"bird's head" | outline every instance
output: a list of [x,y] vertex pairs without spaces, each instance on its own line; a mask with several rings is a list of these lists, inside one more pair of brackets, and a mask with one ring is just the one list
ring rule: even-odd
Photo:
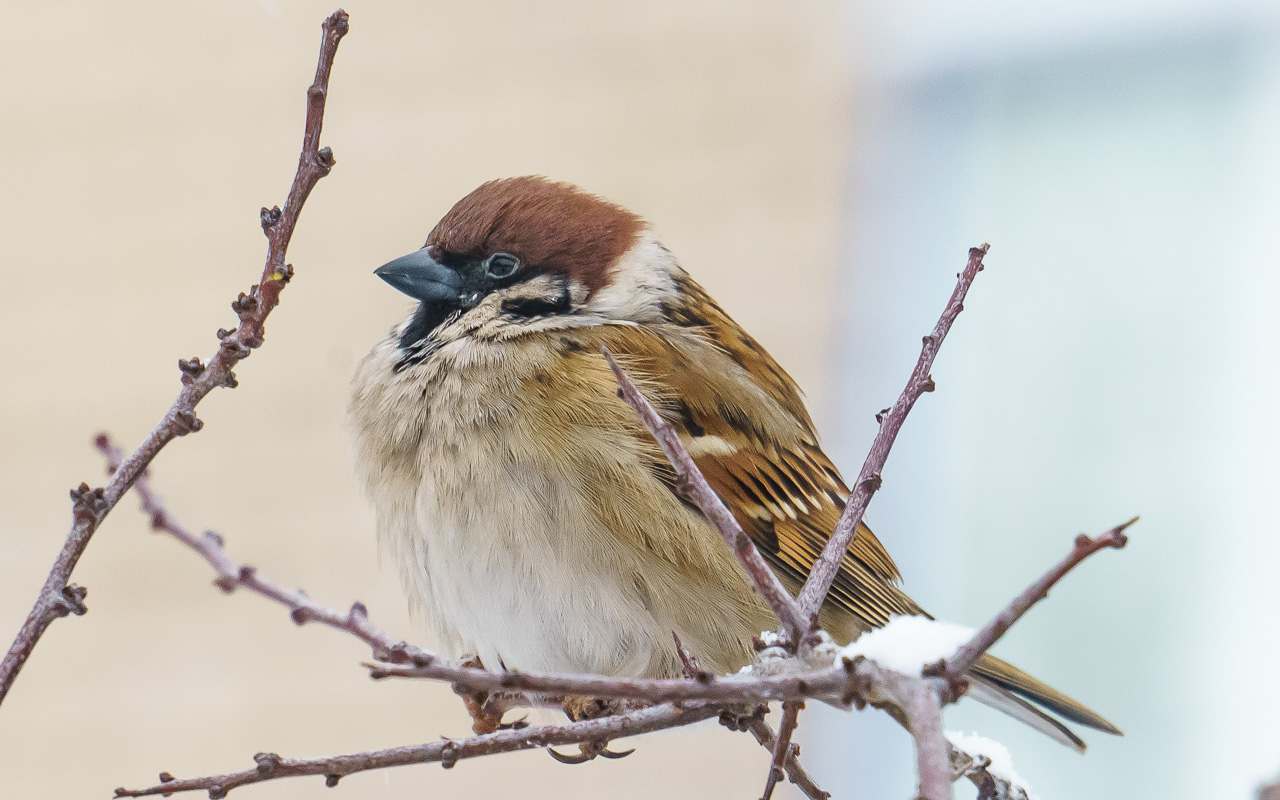
[[512,325],[552,317],[581,316],[642,322],[658,318],[664,298],[675,291],[676,264],[638,215],[575,187],[536,176],[489,181],[462,198],[437,224],[421,249],[383,265],[375,273],[400,291],[420,301],[419,308],[403,332],[402,345],[411,346],[445,324],[474,315],[486,319],[507,319]]

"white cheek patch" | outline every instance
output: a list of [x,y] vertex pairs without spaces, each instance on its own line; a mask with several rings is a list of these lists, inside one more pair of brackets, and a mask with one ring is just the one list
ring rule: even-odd
[[646,323],[663,321],[662,304],[676,296],[677,292],[673,275],[681,272],[676,259],[661,243],[653,231],[645,228],[639,235],[636,241],[610,268],[609,283],[596,292],[586,306],[586,311],[607,319]]

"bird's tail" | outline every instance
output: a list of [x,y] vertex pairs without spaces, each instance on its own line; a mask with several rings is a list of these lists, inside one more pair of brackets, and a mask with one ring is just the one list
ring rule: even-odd
[[968,673],[971,681],[970,696],[1029,725],[1056,740],[1081,752],[1085,750],[1085,743],[1053,714],[1096,730],[1116,735],[1123,735],[1117,727],[1089,708],[1004,661],[985,653]]

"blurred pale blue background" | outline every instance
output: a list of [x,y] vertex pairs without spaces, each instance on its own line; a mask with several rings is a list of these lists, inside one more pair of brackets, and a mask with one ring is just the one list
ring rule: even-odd
[[[1140,512],[1128,551],[1102,554],[1069,579],[998,648],[1001,654],[1090,703],[1126,730],[1125,739],[1089,735],[1090,752],[1081,760],[984,708],[949,711],[947,726],[986,731],[1011,747],[1020,771],[1044,798],[1243,798],[1280,769],[1280,689],[1271,678],[1280,655],[1277,521],[1277,370],[1280,366],[1280,21],[1275,3],[1171,2],[1018,3],[996,1],[956,4],[917,2],[875,4],[851,20],[863,85],[855,123],[837,334],[844,374],[830,413],[843,469],[853,471],[875,430],[870,411],[890,404],[970,245],[989,239],[994,248],[934,372],[940,390],[922,401],[902,434],[871,516],[922,604],[945,617],[977,626],[1039,570],[1061,555],[1076,531],[1097,532]],[[867,797],[904,796],[902,780],[875,768],[889,759],[910,769],[905,743],[879,720],[851,746],[814,745],[831,764],[856,764],[847,787]]]
[[[241,386],[202,405],[206,428],[160,456],[155,483],[187,523],[219,529],[237,556],[338,606],[359,597],[387,629],[415,639],[395,578],[375,557],[369,512],[351,474],[341,413],[353,364],[406,308],[369,270],[415,244],[454,200],[486,178],[538,172],[577,182],[649,216],[687,267],[805,387],[834,458],[855,473],[875,429],[872,415],[894,399],[971,246],[989,240],[994,248],[934,372],[940,390],[921,401],[904,430],[869,516],[921,603],[945,619],[977,626],[1066,550],[1072,536],[1142,514],[1129,549],[1090,560],[1002,642],[998,652],[1091,704],[1127,730],[1123,740],[1094,735],[1083,759],[971,702],[948,711],[947,725],[999,738],[1043,800],[1244,798],[1280,769],[1276,512],[1280,174],[1280,24],[1273,4],[1190,0],[1051,3],[710,0],[417,3],[351,3],[352,31],[337,60],[325,135],[339,162],[308,204],[291,257],[299,270],[261,350],[239,370]],[[328,0],[133,1],[116,3],[10,2],[0,64],[0,339],[0,637],[18,627],[67,529],[67,488],[100,473],[88,439],[102,427],[135,444],[177,391],[176,358],[208,353],[263,257],[257,207],[280,201],[297,151],[303,98]],[[448,687],[366,681],[361,647],[327,631],[299,628],[252,596],[222,597],[194,556],[153,536],[128,501],[103,526],[75,576],[90,588],[88,616],[55,625],[0,711],[0,771],[12,796],[108,797],[112,786],[241,767],[260,749],[304,757],[466,734],[468,720]],[[565,769],[540,753],[351,777],[334,790],[297,780],[242,791],[251,798],[756,797],[766,772],[762,750],[710,724],[645,740],[629,760]],[[880,714],[842,715],[816,708],[806,723],[805,758],[837,798],[907,798],[914,783],[907,738]],[[271,479],[272,491],[246,490],[246,466]]]

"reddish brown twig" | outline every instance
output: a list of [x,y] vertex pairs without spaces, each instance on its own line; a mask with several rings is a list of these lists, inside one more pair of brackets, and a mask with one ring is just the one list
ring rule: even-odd
[[941,724],[941,698],[947,683],[940,678],[908,675],[884,668],[874,662],[858,656],[849,668],[862,682],[855,701],[860,709],[864,703],[884,710],[914,737],[916,748],[920,800],[949,800],[952,777],[950,766],[950,746],[944,736]]
[[183,388],[162,420],[132,455],[125,459],[105,487],[96,490],[84,485],[73,491],[73,525],[33,607],[0,664],[0,703],[4,698],[43,633],[53,621],[70,613],[83,614],[85,590],[68,583],[73,569],[104,518],[141,475],[156,454],[174,438],[199,430],[203,424],[194,409],[213,388],[237,385],[233,368],[263,343],[265,319],[279,301],[279,294],[294,272],[285,262],[286,251],[304,203],[315,184],[330,171],[334,162],[330,148],[318,148],[329,77],[338,44],[349,28],[347,14],[339,9],[325,21],[315,81],[309,89],[304,139],[298,167],[284,208],[262,209],[261,221],[269,242],[266,263],[260,282],[232,303],[240,324],[232,331],[219,331],[221,346],[207,366],[196,359],[181,362]]
[[1122,548],[1128,543],[1124,531],[1140,519],[1136,516],[1131,519],[1107,531],[1094,539],[1082,534],[1076,538],[1072,551],[1061,561],[1025,590],[954,654],[952,658],[946,660],[946,671],[953,677],[961,676],[969,670],[979,657],[993,646],[1029,609],[1045,597],[1055,584],[1070,571],[1091,555],[1107,548]]
[[841,666],[777,675],[737,675],[720,678],[702,671],[695,679],[679,678],[657,679],[512,671],[496,672],[454,664],[434,657],[414,664],[396,665],[368,664],[372,678],[412,678],[445,681],[476,691],[494,691],[644,700],[655,702],[702,701],[729,704],[821,698],[838,704],[838,699],[848,691],[853,679]]
[[[223,537],[210,530],[197,535],[181,524],[165,507],[150,485],[149,475],[145,472],[135,481],[134,492],[139,498],[142,509],[150,518],[153,529],[167,533],[197,552],[217,573],[214,584],[228,594],[238,588],[247,589],[287,607],[294,622],[300,625],[313,622],[349,633],[369,645],[375,658],[402,663],[428,663],[436,659],[432,653],[393,637],[370,622],[365,605],[357,601],[345,613],[313,602],[302,590],[288,588],[276,583],[251,566],[238,564],[226,554]],[[100,435],[95,443],[107,459],[109,469],[118,469],[122,453],[106,435]]]
[[[555,696],[576,695],[640,699],[655,702],[712,703],[715,709],[779,698],[827,697],[837,704],[865,678],[846,664],[790,675],[732,677],[720,680],[699,668],[680,643],[678,649],[688,660],[691,679],[653,680],[574,675],[544,675],[506,671],[497,673],[469,666],[447,663],[428,651],[395,639],[372,624],[360,602],[345,613],[315,603],[303,592],[278,585],[251,567],[239,565],[226,554],[222,538],[213,532],[193,533],[170,513],[152,487],[145,471],[133,488],[154,529],[168,534],[199,553],[216,571],[215,585],[229,593],[239,586],[288,607],[296,623],[316,622],[353,635],[370,646],[376,659],[404,665],[368,664],[374,677],[414,677],[438,679],[469,690],[486,692],[515,708],[533,706],[543,694],[553,705]],[[797,761],[798,747],[789,747],[784,767],[789,780],[814,800],[822,800],[830,796],[817,787]],[[96,443],[107,459],[109,471],[117,469],[123,453],[103,434]],[[766,748],[774,748],[774,734],[762,720],[752,720],[749,729]],[[234,775],[203,778],[201,789],[221,787]],[[313,772],[285,772],[276,778]],[[376,766],[395,766],[397,762],[390,760]]]
[[798,755],[798,747],[790,743],[797,727],[799,711],[805,707],[802,700],[785,701],[782,705],[783,712],[773,747],[770,766],[761,800],[770,800],[777,783],[785,776],[785,767],[789,759]]
[[617,362],[606,346],[602,351],[617,379],[624,399],[634,410],[657,441],[677,473],[676,490],[683,497],[697,506],[731,548],[758,590],[782,623],[790,645],[794,647],[809,627],[809,616],[804,614],[728,509],[706,480],[671,425],[665,421]]
[[[796,745],[788,748],[789,753],[784,766],[789,781],[811,800],[829,800],[831,795],[819,787],[798,762],[799,749]],[[776,738],[773,731],[763,719],[754,718],[747,721],[747,728],[761,746],[773,753],[776,747]]]
[[236,773],[187,779],[175,779],[163,772],[161,784],[140,790],[116,789],[116,797],[138,797],[188,791],[208,791],[210,798],[222,798],[234,788],[279,778],[324,774],[328,786],[335,786],[340,778],[357,772],[404,765],[439,762],[447,769],[460,760],[495,754],[560,745],[604,741],[692,724],[715,716],[719,710],[712,706],[677,706],[666,704],[608,717],[556,726],[531,726],[462,739],[440,741],[375,751],[310,759],[291,759],[268,753],[255,755],[256,767]]
[[[252,566],[238,564],[226,553],[223,537],[211,531],[195,534],[172,515],[151,486],[149,475],[144,473],[133,488],[154,529],[167,533],[197,552],[217,573],[214,584],[227,593],[241,587],[289,608],[292,619],[299,624],[312,622],[349,633],[368,645],[379,663],[368,664],[372,678],[416,678],[442,681],[474,691],[560,695],[646,700],[652,702],[701,701],[729,704],[776,700],[800,700],[814,697],[836,699],[848,692],[852,674],[839,665],[776,675],[751,675],[719,677],[698,669],[694,678],[651,679],[588,675],[530,673],[508,670],[496,671],[450,662],[429,651],[393,637],[369,621],[364,603],[356,602],[345,612],[316,603],[303,591],[280,585]],[[111,470],[117,468],[122,453],[104,434],[96,440]]]
[[[370,665],[375,676],[432,678],[503,698],[509,707],[536,704],[539,698],[568,695],[629,698],[655,703],[677,701],[686,709],[697,709],[698,719],[773,700],[798,701],[812,697],[840,706],[872,704],[889,712],[916,737],[923,796],[935,799],[947,744],[940,738],[939,699],[948,689],[944,678],[901,675],[860,657],[850,662],[837,657],[831,666],[805,667],[799,659],[785,658],[794,671],[775,674],[751,674],[718,678],[698,669],[690,656],[691,678],[656,680],[583,675],[544,675],[508,671],[496,672],[444,662],[428,651],[397,641],[373,625],[359,602],[346,614],[317,604],[300,591],[283,588],[252,569],[237,565],[226,554],[220,537],[209,532],[198,536],[179,523],[165,508],[144,473],[134,488],[155,528],[170,534],[202,555],[218,573],[217,585],[227,591],[241,586],[288,607],[299,624],[314,621],[356,636],[371,647],[376,658],[394,663]],[[224,791],[247,782],[308,774],[342,775],[352,771],[522,749],[507,739],[478,738],[454,743],[467,748],[451,755],[435,744],[309,761],[289,761],[263,756],[269,775],[248,780],[249,772],[160,784],[143,792],[160,793],[192,789]],[[785,748],[762,718],[751,718],[742,725],[775,755],[770,767],[781,766],[792,783],[814,800],[826,797],[798,763],[798,750],[787,741]],[[623,734],[567,726],[553,729],[555,739],[535,738],[530,745],[583,743],[596,747],[609,737],[645,731],[628,727]],[[104,436],[98,443],[113,467],[122,455]],[[789,735],[795,724],[785,709],[780,729]],[[975,782],[985,780],[971,761],[968,777]],[[627,727],[638,712],[629,712],[617,718]],[[1112,546],[1108,533],[1097,540],[1095,547]],[[680,721],[655,725],[647,731],[688,723]],[[771,784],[781,779],[771,768]],[[506,733],[527,733],[528,727]]]
[[989,249],[988,243],[970,250],[966,267],[958,276],[957,285],[932,333],[924,337],[921,355],[903,391],[893,406],[877,415],[880,427],[835,530],[813,567],[807,580],[798,597],[799,609],[806,619],[815,619],[861,522],[872,497],[881,484],[881,474],[897,435],[912,407],[922,394],[933,391],[935,386],[930,373],[937,352],[963,306],[967,292],[978,272],[983,269],[983,260]]

